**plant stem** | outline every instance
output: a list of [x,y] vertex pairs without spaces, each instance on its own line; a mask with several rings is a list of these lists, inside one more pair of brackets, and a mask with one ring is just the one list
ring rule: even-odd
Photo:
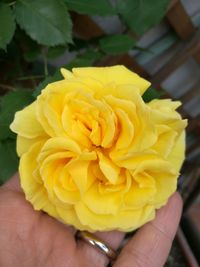
[[46,77],[43,75],[36,75],[34,76],[26,76],[17,78],[17,80],[30,80],[42,78]]
[[44,74],[46,78],[48,75],[48,69],[47,58],[45,53],[43,53],[44,63]]
[[11,6],[15,5],[16,1],[14,1],[10,3],[7,5]]
[[0,84],[0,87],[4,89],[13,90],[15,90],[15,88],[11,86],[4,84]]

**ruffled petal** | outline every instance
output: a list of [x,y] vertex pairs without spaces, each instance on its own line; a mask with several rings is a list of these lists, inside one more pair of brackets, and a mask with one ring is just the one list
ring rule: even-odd
[[130,84],[134,86],[140,90],[141,96],[150,85],[150,83],[125,67],[121,65],[117,65],[119,66],[107,67],[95,67],[77,68],[73,68],[72,71],[75,77],[90,77],[99,81],[106,85],[111,83],[115,83],[119,85],[122,84]]

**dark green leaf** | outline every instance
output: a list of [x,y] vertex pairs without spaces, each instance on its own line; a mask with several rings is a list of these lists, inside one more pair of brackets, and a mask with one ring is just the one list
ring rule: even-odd
[[99,15],[104,16],[111,15],[115,14],[115,11],[113,7],[108,0],[95,1],[93,0],[65,0],[65,1],[67,5],[68,9],[74,11],[78,13],[90,15]]
[[160,90],[158,92],[158,90],[151,87],[143,94],[143,96],[142,97],[144,101],[145,102],[147,103],[154,99],[158,99],[162,96],[164,92]]
[[4,4],[1,3],[0,6],[0,48],[5,49],[7,45],[11,40],[15,31],[15,24],[14,17],[12,11],[8,5]]
[[4,183],[7,180],[17,171],[18,167],[18,158],[16,152],[16,140],[8,140],[10,139],[3,141],[0,142],[0,156],[1,154],[0,163],[0,185]]
[[1,98],[0,107],[0,141],[9,137],[13,138],[15,135],[10,131],[9,126],[11,123],[14,117],[15,112],[23,108],[29,104],[34,100],[32,96],[32,91],[19,90],[10,92]]
[[53,46],[67,43],[72,41],[71,37],[71,33],[72,25],[69,14],[67,10],[66,6],[62,0],[18,0],[15,6],[16,19],[22,29],[24,29],[28,35],[39,43],[49,46]]
[[135,44],[135,40],[130,37],[126,35],[112,35],[101,38],[99,43],[100,45],[100,47],[105,53],[110,54],[119,54],[128,52]]
[[37,50],[30,50],[26,52],[23,54],[24,58],[27,62],[32,62],[36,60],[39,56],[40,54],[40,50],[39,49]]
[[89,43],[88,40],[86,40],[78,38],[73,38],[73,44],[70,44],[69,47],[69,51],[75,51],[88,48],[91,43],[91,38]]
[[55,47],[50,47],[48,50],[47,56],[49,59],[53,59],[58,57],[64,54],[67,49],[67,47],[65,46],[57,46]]
[[92,65],[102,57],[102,54],[99,52],[90,50],[88,51],[87,51],[73,60],[68,64],[63,67],[65,67],[70,70],[75,67],[85,67],[90,66]]
[[153,1],[145,0],[117,0],[117,9],[122,18],[126,23],[133,31],[139,35],[143,34],[145,32],[152,27],[159,23],[164,16],[168,5],[169,4],[169,0],[151,0]]

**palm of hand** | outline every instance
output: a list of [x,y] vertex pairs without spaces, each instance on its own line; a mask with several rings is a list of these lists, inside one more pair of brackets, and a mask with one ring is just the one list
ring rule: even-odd
[[78,266],[76,257],[74,256],[76,248],[76,243],[74,239],[73,230],[65,226],[51,218],[46,214],[41,212],[35,212],[27,201],[25,201],[22,193],[18,192],[3,190],[0,195],[0,216],[1,220],[0,229],[1,234],[0,237],[0,244],[4,244],[0,252],[0,266],[35,266],[50,266]]
[[[64,225],[42,212],[38,212],[34,211],[31,205],[25,200],[24,195],[20,189],[17,176],[16,176],[0,189],[0,266],[7,267],[65,267],[85,267],[94,266],[102,267],[108,265],[108,259],[98,251],[83,242],[77,242],[75,238],[75,229],[71,227]],[[114,265],[116,267],[142,266],[149,267],[162,267],[168,254],[179,221],[181,210],[181,204],[180,197],[176,197],[165,208],[161,209],[155,221],[142,227],[123,249]],[[114,231],[109,233],[96,233],[95,235],[99,236],[115,249],[118,247],[125,234]],[[172,223],[166,227],[166,222],[168,219]],[[152,255],[156,260],[152,263]],[[172,206],[175,208],[172,213]]]

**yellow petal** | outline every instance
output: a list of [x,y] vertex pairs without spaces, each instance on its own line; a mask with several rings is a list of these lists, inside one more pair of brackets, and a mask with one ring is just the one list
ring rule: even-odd
[[74,76],[71,71],[68,70],[64,68],[61,68],[60,70],[63,77],[66,79],[74,78]]
[[94,152],[93,153],[89,153],[84,155],[84,153],[80,156],[82,157],[78,157],[70,161],[67,165],[67,169],[69,174],[78,188],[82,195],[85,192],[93,182],[94,180],[94,178],[89,171],[89,166],[91,161],[96,160],[96,156]]
[[153,206],[149,205],[145,206],[142,210],[141,208],[133,210],[123,210],[116,214],[117,215],[112,215],[98,214],[98,215],[90,210],[83,202],[80,202],[75,205],[75,209],[78,217],[80,221],[86,230],[92,229],[92,231],[107,231],[115,229],[115,230],[126,231],[130,231],[134,230],[142,225],[147,222],[153,219],[155,215],[155,211]]
[[128,116],[123,110],[117,108],[116,113],[118,115],[118,119],[120,127],[120,131],[119,136],[117,140],[116,147],[116,149],[120,149],[128,147],[131,143],[133,139],[134,135],[134,128],[133,124],[130,120]]
[[109,158],[105,156],[100,152],[98,152],[99,162],[99,166],[102,172],[110,183],[114,184],[117,183],[118,178],[120,173],[120,168],[113,163]]
[[22,110],[17,112],[16,112],[14,120],[10,126],[10,129],[14,132],[18,134],[23,137],[30,138],[35,138],[41,136],[46,136],[46,134],[44,130],[41,125],[37,119],[36,114],[36,102],[33,102],[33,103]]
[[142,208],[146,205],[150,204],[152,201],[156,192],[155,181],[153,181],[154,183],[150,186],[145,186],[141,187],[136,183],[133,181],[132,180],[132,184],[129,190],[126,194],[124,199],[125,205],[126,205],[134,209],[141,208]]
[[39,137],[41,136],[34,138],[29,138],[23,137],[19,135],[17,137],[17,152],[18,156],[22,157],[21,156],[25,153],[28,152],[28,151],[32,146],[33,145],[38,142],[44,142],[44,144],[47,139],[47,137]]
[[[56,206],[56,210],[59,216],[60,220],[66,224],[68,224],[72,225],[77,229],[82,230],[86,230],[84,225],[82,225],[76,213],[72,207],[66,205],[65,207],[61,206]],[[91,231],[91,230],[88,226],[87,230]]]
[[185,158],[185,131],[183,131],[183,132],[176,142],[173,148],[167,158],[168,161],[172,164],[173,164],[174,168],[179,172]]
[[21,186],[25,193],[26,197],[27,200],[30,201],[33,206],[36,210],[41,210],[41,209],[45,211],[52,216],[56,217],[58,216],[54,206],[52,204],[49,200],[48,195],[42,183],[38,183],[36,179],[34,177],[34,172],[37,168],[37,163],[36,159],[38,154],[40,151],[43,144],[39,142],[32,146],[30,150],[21,157],[20,162],[19,169]]
[[156,150],[162,157],[166,158],[169,154],[173,148],[174,144],[176,140],[177,134],[178,133],[170,129],[166,132],[159,135],[158,138],[157,142],[152,147],[152,149]]
[[119,65],[118,66],[108,67],[93,67],[77,68],[73,68],[72,71],[75,77],[90,77],[99,81],[105,84],[115,83],[119,85],[122,84],[129,84],[135,86],[135,87],[140,89],[141,96],[150,85],[150,83],[125,67],[126,66]]
[[94,183],[84,195],[82,198],[82,200],[87,206],[90,209],[98,215],[99,214],[116,214],[120,208],[122,203],[122,196],[121,192],[115,192],[103,194],[100,193],[98,189],[98,183]]

